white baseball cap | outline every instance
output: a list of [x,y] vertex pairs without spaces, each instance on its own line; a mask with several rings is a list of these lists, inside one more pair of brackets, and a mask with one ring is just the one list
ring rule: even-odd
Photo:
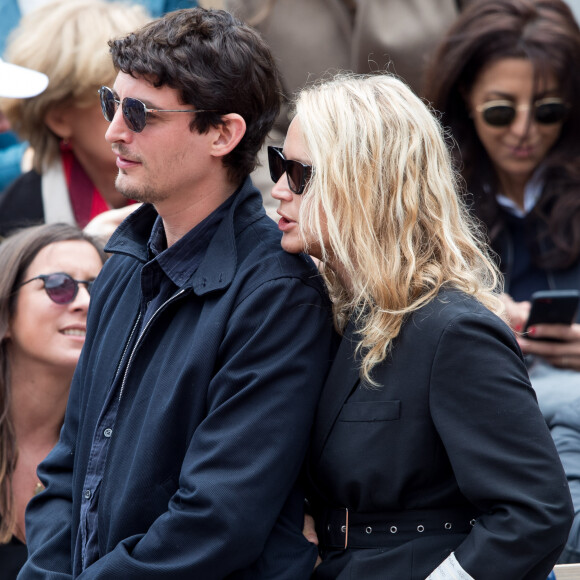
[[26,98],[33,97],[43,92],[47,87],[49,80],[46,75],[37,71],[8,63],[0,59],[0,97],[15,98]]

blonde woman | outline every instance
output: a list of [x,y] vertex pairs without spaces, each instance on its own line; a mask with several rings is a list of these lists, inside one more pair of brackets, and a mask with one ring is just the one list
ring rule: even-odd
[[546,579],[564,544],[572,517],[570,496],[558,456],[536,402],[516,340],[501,317],[502,307],[494,290],[499,284],[498,275],[461,203],[439,123],[404,83],[385,74],[371,77],[343,76],[301,91],[283,149],[269,150],[274,199],[278,200],[283,248],[292,253],[306,252],[323,262],[322,274],[333,302],[335,324],[344,337],[324,388],[314,428],[308,464],[309,498],[322,560],[312,577],[318,580],[351,578],[378,579]]
[[16,180],[0,197],[0,235],[5,235],[16,228],[34,224],[64,222],[83,227],[96,216],[108,210],[126,206],[128,202],[114,187],[117,171],[116,158],[104,137],[108,124],[103,118],[97,90],[104,84],[112,84],[116,74],[109,55],[108,40],[134,30],[148,21],[149,17],[141,6],[98,0],[55,0],[32,11],[23,18],[11,37],[7,49],[7,60],[14,64],[34,69],[48,75],[49,85],[41,95],[26,99],[1,99],[0,106],[20,138],[29,142],[33,151],[33,169]]

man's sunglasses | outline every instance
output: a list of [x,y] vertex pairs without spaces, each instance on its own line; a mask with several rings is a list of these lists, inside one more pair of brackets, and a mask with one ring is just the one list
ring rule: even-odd
[[64,273],[51,273],[53,274],[40,275],[30,279],[20,284],[19,288],[26,284],[39,279],[43,281],[44,285],[44,289],[51,300],[56,303],[61,305],[73,302],[78,293],[79,284],[84,284],[90,294],[94,280],[77,280],[73,278],[68,274]]
[[188,109],[171,110],[147,108],[143,102],[135,98],[127,97],[121,101],[115,98],[113,91],[109,87],[103,86],[99,89],[100,101],[102,110],[104,117],[108,122],[112,122],[118,106],[121,105],[124,120],[130,130],[137,133],[142,132],[146,125],[147,121],[147,116],[149,113],[170,112],[186,112],[195,113],[218,112],[214,110]]
[[[517,110],[527,110],[531,107],[525,105],[516,108],[512,102],[504,100],[493,100],[476,107],[477,111],[482,114],[482,118],[488,125],[496,127],[507,127],[515,120]],[[561,98],[544,98],[533,103],[533,114],[534,120],[538,123],[548,125],[562,122],[566,116],[568,111],[568,106]]]
[[268,158],[270,175],[273,182],[277,183],[282,175],[286,173],[289,188],[294,193],[298,195],[302,194],[310,179],[313,173],[313,166],[306,165],[294,160],[288,160],[284,157],[281,147],[268,146]]

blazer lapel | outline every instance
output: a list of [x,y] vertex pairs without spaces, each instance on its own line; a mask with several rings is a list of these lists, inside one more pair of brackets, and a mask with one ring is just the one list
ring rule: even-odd
[[314,460],[318,460],[322,452],[327,439],[334,424],[346,400],[359,380],[359,365],[355,359],[354,352],[357,342],[356,337],[353,337],[354,331],[354,326],[350,321],[346,328],[338,350],[322,391],[317,410],[316,419],[314,425],[312,439],[311,455]]

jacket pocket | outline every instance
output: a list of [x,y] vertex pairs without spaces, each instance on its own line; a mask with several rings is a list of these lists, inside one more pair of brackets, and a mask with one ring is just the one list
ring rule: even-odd
[[401,400],[393,400],[390,401],[354,402],[346,403],[342,409],[339,417],[339,421],[344,422],[377,422],[398,420],[400,417],[400,412]]

